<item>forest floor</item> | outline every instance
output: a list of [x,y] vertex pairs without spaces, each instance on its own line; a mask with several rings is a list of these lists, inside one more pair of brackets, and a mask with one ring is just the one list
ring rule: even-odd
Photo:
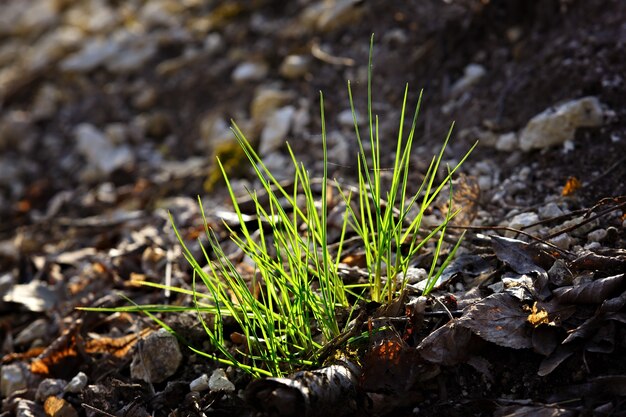
[[[0,7],[0,307],[2,415],[106,416],[315,415],[344,412],[349,415],[498,416],[626,415],[626,79],[626,3],[618,0],[481,1],[477,0],[304,1],[99,0],[11,0]],[[356,147],[346,85],[351,80],[358,114],[366,115],[369,39],[375,33],[373,65],[373,111],[379,116],[384,166],[391,166],[405,84],[410,85],[409,104],[424,90],[412,163],[417,182],[455,122],[444,162],[453,164],[479,139],[479,144],[456,177],[455,202],[464,206],[454,232],[468,231],[457,258],[419,317],[403,317],[415,327],[398,327],[397,336],[373,342],[363,359],[358,382],[345,401],[315,404],[298,392],[295,409],[250,393],[249,377],[232,369],[216,373],[217,364],[180,345],[181,357],[154,355],[155,367],[174,366],[157,377],[136,370],[156,329],[153,322],[140,314],[79,312],[79,306],[126,306],[119,292],[139,304],[190,305],[190,297],[136,285],[143,280],[191,288],[191,269],[183,257],[167,213],[191,243],[204,227],[196,196],[201,196],[209,220],[220,230],[220,212],[232,211],[224,184],[216,178],[215,155],[227,162],[237,192],[256,187],[251,169],[239,158],[229,125],[232,118],[257,145],[262,158],[280,180],[292,176],[285,139],[314,177],[323,172],[318,93],[324,92],[331,176],[346,185],[355,183]],[[175,330],[203,349],[207,338],[193,313],[163,316]],[[204,374],[225,383],[192,390],[189,385]],[[435,222],[445,209],[445,201],[437,201],[428,215]],[[428,247],[412,265],[423,268],[433,256]],[[384,347],[397,346],[396,357]]]

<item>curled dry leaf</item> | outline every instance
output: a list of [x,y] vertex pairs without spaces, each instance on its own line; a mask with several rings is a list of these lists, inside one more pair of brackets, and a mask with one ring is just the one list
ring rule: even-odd
[[509,406],[503,407],[492,414],[496,417],[574,417],[580,414],[575,411],[551,405],[513,405]]
[[553,293],[561,303],[582,304],[597,304],[615,296],[621,290],[626,286],[626,274],[619,274],[575,286],[564,287],[555,289]]
[[357,405],[356,400],[358,379],[360,371],[356,365],[347,360],[313,371],[302,371],[295,374],[290,378],[268,378],[255,380],[248,385],[245,392],[245,397],[251,404],[263,411],[278,416],[305,416],[310,417],[330,415],[340,416],[353,413]]
[[472,332],[461,324],[459,319],[453,319],[443,326],[433,332],[424,339],[419,345],[417,349],[421,357],[430,362],[446,366],[453,366],[467,361],[470,355],[467,348],[470,342],[472,336]]
[[528,314],[517,299],[506,293],[499,293],[487,297],[469,308],[461,319],[462,326],[469,328],[473,333],[486,340],[501,346],[517,349],[532,347],[531,333],[528,324]]
[[501,346],[516,349],[529,348],[533,346],[532,337],[532,328],[528,323],[528,312],[524,310],[523,305],[518,299],[506,293],[497,293],[484,299],[467,308],[463,316],[452,320],[426,337],[417,348],[422,358],[430,362],[446,366],[451,366],[468,361],[472,355],[470,347],[472,333],[485,340]]

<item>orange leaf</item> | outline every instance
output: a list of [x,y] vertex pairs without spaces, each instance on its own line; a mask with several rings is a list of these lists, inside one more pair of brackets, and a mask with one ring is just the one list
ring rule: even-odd
[[562,196],[567,196],[571,195],[576,192],[576,191],[582,187],[582,184],[576,177],[572,176],[570,177],[569,177],[562,191]]

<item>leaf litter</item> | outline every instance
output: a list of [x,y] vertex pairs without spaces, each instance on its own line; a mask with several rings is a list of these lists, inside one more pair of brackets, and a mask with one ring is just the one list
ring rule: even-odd
[[[282,381],[289,389],[282,395],[273,386],[263,392],[295,399],[295,405],[282,408],[284,414],[303,411],[309,415],[359,411],[378,415],[436,409],[433,415],[560,415],[620,415],[624,399],[624,271],[626,260],[623,243],[623,216],[601,244],[621,247],[557,250],[519,239],[491,237],[483,247],[472,246],[470,257],[451,263],[431,297],[421,297],[419,286],[392,309],[369,308],[347,346],[358,353],[347,370],[339,359],[326,370],[309,370]],[[2,142],[2,178],[12,179],[0,187],[0,208],[3,216],[0,267],[4,374],[17,368],[27,388],[2,399],[6,415],[43,412],[34,397],[42,377],[71,379],[79,368],[89,374],[89,384],[79,392],[46,397],[45,410],[52,415],[54,409],[89,415],[167,415],[171,409],[180,415],[209,415],[213,407],[236,414],[256,414],[236,396],[189,391],[189,382],[202,373],[211,373],[215,365],[191,355],[173,381],[157,385],[128,379],[127,370],[138,343],[151,329],[150,322],[125,312],[107,316],[75,311],[74,306],[120,307],[125,303],[113,294],[117,291],[140,303],[168,304],[174,309],[189,302],[189,295],[136,287],[132,279],[157,282],[168,275],[175,285],[188,285],[189,274],[176,254],[171,262],[166,254],[177,242],[168,227],[166,209],[170,210],[191,242],[202,230],[195,200],[173,196],[197,194],[206,175],[204,157],[174,165],[163,162],[161,170],[145,164],[140,178],[128,180],[127,167],[113,174],[108,187],[96,187],[87,179],[75,187],[77,162],[69,150],[58,157],[72,177],[59,182],[52,160],[43,173],[46,179],[33,181],[32,163],[18,176],[5,171],[16,151]],[[27,75],[26,82],[8,83],[7,112],[26,114],[21,103],[47,81],[42,71]],[[572,224],[565,224],[565,219],[548,219],[553,228],[537,237],[548,241],[606,217],[607,202],[599,202]],[[493,204],[480,195],[475,178],[468,178],[467,193],[455,195],[455,200],[470,208],[455,220],[463,227],[470,226],[478,211]],[[203,332],[193,316],[179,315],[169,323],[185,340],[203,343]],[[356,282],[368,277],[357,247],[346,252],[343,279]],[[319,397],[338,408],[320,406],[307,394],[312,386],[324,386],[333,373],[345,375],[340,396],[332,389]],[[577,171],[578,184],[567,182],[567,199],[573,205],[594,186]],[[35,317],[51,323],[47,331],[22,344],[17,337]],[[79,101],[74,114],[65,106],[61,126],[50,126],[64,131],[71,119],[89,116]],[[510,124],[504,109],[516,98],[496,100],[502,120],[484,120],[483,125]],[[439,40],[428,39],[416,54],[430,62]],[[236,372],[225,372],[239,389],[255,386]],[[233,19],[248,5],[223,6],[220,11]],[[169,40],[161,47],[167,55],[175,53],[179,40]],[[115,112],[116,104],[97,114],[111,113],[113,119],[124,118],[125,109]],[[166,155],[173,139],[156,134]],[[518,197],[534,190],[528,187],[503,204],[519,205]],[[387,37],[391,45],[402,44],[403,33]],[[179,62],[194,67],[195,51]],[[402,26],[404,12],[394,15],[394,25]],[[99,101],[102,96],[88,88],[89,100]],[[594,80],[611,91],[611,79]],[[572,42],[576,50],[599,46]],[[515,26],[507,30],[507,42],[513,42]],[[609,187],[616,181],[595,181],[595,185]],[[98,71],[96,75],[109,83],[108,74]],[[163,19],[158,13],[145,11],[156,20]],[[218,196],[210,206],[222,208]],[[598,53],[598,62],[613,60]],[[146,159],[154,158],[147,143]],[[160,94],[170,94],[168,82]],[[624,208],[624,196],[614,206]],[[263,31],[264,20],[254,22]],[[546,153],[545,158],[554,157],[556,150]],[[415,268],[428,263],[420,258]],[[194,32],[205,24],[198,20]],[[454,71],[461,67],[458,61],[453,62]],[[206,67],[202,62],[202,78],[206,76]],[[516,90],[515,80],[506,89]],[[27,151],[28,158],[41,152]],[[216,232],[224,233],[216,220]],[[450,25],[461,24],[457,16]]]

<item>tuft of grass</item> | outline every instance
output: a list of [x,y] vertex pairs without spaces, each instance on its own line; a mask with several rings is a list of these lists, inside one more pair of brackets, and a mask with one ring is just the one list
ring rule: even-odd
[[[421,91],[413,114],[412,125],[405,140],[403,133],[408,95],[408,83],[405,88],[398,131],[395,159],[392,174],[391,185],[384,191],[381,173],[378,115],[373,115],[372,106],[372,79],[371,75],[373,43],[372,35],[370,46],[368,81],[368,126],[370,153],[366,154],[357,118],[350,83],[348,82],[349,99],[353,117],[355,132],[359,149],[358,160],[358,212],[348,204],[351,220],[351,225],[363,241],[370,279],[369,286],[371,300],[379,302],[386,298],[389,303],[398,287],[397,277],[400,273],[406,274],[410,262],[418,251],[438,233],[439,237],[433,263],[429,271],[426,295],[431,290],[438,277],[453,257],[462,239],[461,237],[440,268],[436,269],[447,224],[460,211],[453,211],[450,197],[449,211],[444,221],[424,238],[419,240],[420,227],[424,214],[448,183],[452,189],[452,176],[465,161],[476,145],[473,145],[456,166],[448,170],[447,176],[436,185],[437,176],[445,150],[453,129],[453,123],[450,128],[439,153],[433,157],[419,189],[413,196],[407,196],[407,188],[409,184],[410,158],[422,96]],[[419,205],[418,214],[411,220],[410,215],[415,205]],[[338,184],[339,190],[347,203],[350,198]],[[399,284],[404,289],[405,282]]]
[[[398,279],[409,267],[416,254],[432,239],[437,240],[424,294],[428,294],[458,248],[460,239],[445,258],[440,260],[447,226],[458,212],[452,209],[452,178],[474,147],[438,181],[443,155],[452,131],[451,127],[439,153],[433,157],[417,193],[408,195],[411,153],[422,94],[418,100],[406,138],[403,131],[407,108],[408,84],[405,88],[397,139],[396,153],[390,185],[384,186],[381,167],[381,151],[378,118],[372,111],[372,71],[373,35],[370,45],[368,79],[368,153],[360,132],[350,82],[348,88],[358,147],[358,186],[356,191],[348,192],[335,183],[346,207],[339,242],[328,242],[327,219],[328,159],[323,95],[319,93],[323,156],[323,171],[320,197],[313,191],[310,174],[287,143],[287,149],[295,169],[293,185],[286,189],[270,172],[236,123],[232,123],[232,131],[255,172],[266,198],[261,203],[255,191],[248,192],[255,204],[256,225],[245,221],[224,164],[216,159],[240,223],[237,227],[225,225],[232,240],[256,267],[252,277],[243,274],[224,252],[217,237],[209,226],[200,200],[208,247],[202,246],[202,260],[195,258],[171,219],[185,257],[194,270],[191,290],[157,284],[145,284],[193,296],[193,305],[185,310],[195,310],[213,348],[213,352],[205,352],[189,346],[196,353],[238,368],[255,376],[281,376],[301,368],[320,365],[320,355],[325,345],[347,331],[347,320],[340,320],[338,311],[354,312],[359,301],[391,301],[406,284]],[[356,233],[361,239],[366,255],[369,281],[364,288],[344,285],[339,269],[343,243],[347,233]],[[442,223],[427,233],[421,233],[423,215],[447,185],[450,190],[449,209]],[[164,326],[153,313],[181,311],[180,307],[156,306],[132,306],[113,311],[143,311]],[[234,322],[241,332],[236,345],[229,342],[225,328]]]

